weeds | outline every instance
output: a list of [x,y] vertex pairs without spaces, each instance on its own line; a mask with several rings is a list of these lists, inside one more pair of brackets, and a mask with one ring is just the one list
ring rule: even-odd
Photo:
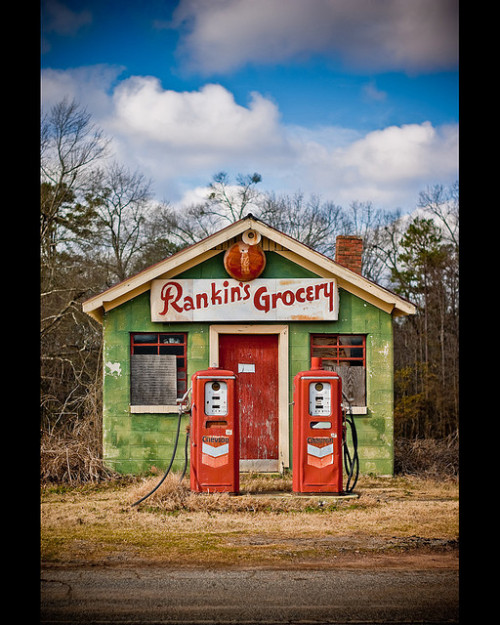
[[100,456],[98,443],[93,429],[84,425],[80,430],[62,434],[52,434],[45,431],[42,435],[40,446],[40,475],[42,484],[64,484],[75,485],[89,483],[97,483],[107,480],[119,478],[117,474],[105,466]]
[[[41,441],[40,470],[42,485],[76,485],[90,483],[100,483],[108,481],[118,481],[123,478],[105,466],[98,452],[98,446],[90,432],[79,432],[70,436],[51,436],[44,434]],[[458,435],[442,440],[426,439],[400,439],[395,441],[395,474],[431,477],[439,479],[457,478],[459,471],[459,442]],[[264,493],[269,490],[291,492],[291,473],[287,472],[278,479],[276,475],[272,476],[272,484],[266,474],[246,474],[242,487],[243,492],[256,493]]]
[[[333,510],[348,504],[352,499],[341,500],[319,495],[305,496],[291,496],[291,476],[270,474],[251,474],[242,474],[240,484],[240,494],[236,496],[225,493],[196,493],[191,491],[187,479],[181,481],[179,474],[170,474],[156,491],[139,505],[151,512],[160,512],[174,514],[179,511],[190,512],[204,512],[208,514],[223,513],[285,513],[298,512],[319,513]],[[148,478],[131,492],[136,502],[153,489],[155,478]]]
[[438,478],[454,478],[459,476],[459,441],[458,432],[453,435],[441,440],[431,439],[395,439],[395,473],[403,475],[417,475]]

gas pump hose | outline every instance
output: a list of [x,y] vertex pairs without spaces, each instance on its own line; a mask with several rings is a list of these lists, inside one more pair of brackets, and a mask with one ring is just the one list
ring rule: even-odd
[[181,483],[184,478],[187,470],[188,462],[189,439],[190,435],[190,429],[188,425],[186,432],[185,447],[185,459],[183,471],[180,480]]
[[350,427],[353,446],[353,456],[351,457],[346,440],[344,440],[344,462],[348,475],[345,492],[350,494],[353,490],[357,482],[359,474],[359,459],[357,450],[358,446],[357,432],[354,421],[351,404],[348,398],[347,398],[343,392],[343,396],[347,403],[349,408],[349,417],[345,416],[345,421]]
[[[176,436],[173,450],[169,465],[159,483],[147,494],[137,501],[132,504],[132,506],[136,506],[152,495],[161,485],[164,481],[168,475],[171,469],[176,455],[179,438],[182,415],[187,411],[183,409],[183,405],[184,401],[187,397],[191,390],[191,388],[187,391],[179,402],[179,414],[178,418]],[[187,453],[186,455],[186,461],[183,474],[181,480],[184,476],[186,470],[187,464]],[[187,440],[189,435],[187,433],[186,438],[186,450],[187,448]]]

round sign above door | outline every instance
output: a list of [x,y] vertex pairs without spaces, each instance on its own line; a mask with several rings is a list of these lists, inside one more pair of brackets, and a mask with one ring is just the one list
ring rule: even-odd
[[260,276],[264,270],[266,265],[266,255],[258,244],[249,244],[242,241],[238,241],[227,250],[224,256],[224,265],[225,269],[230,276],[235,279],[244,282],[252,280]]

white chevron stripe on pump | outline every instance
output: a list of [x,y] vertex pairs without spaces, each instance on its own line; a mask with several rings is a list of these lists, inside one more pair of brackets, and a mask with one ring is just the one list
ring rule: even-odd
[[333,443],[332,443],[324,447],[319,448],[310,444],[307,445],[307,453],[316,457],[321,458],[333,453]]
[[218,447],[214,447],[204,442],[202,444],[202,453],[209,455],[213,457],[218,457],[223,455],[229,453],[229,444],[227,443]]

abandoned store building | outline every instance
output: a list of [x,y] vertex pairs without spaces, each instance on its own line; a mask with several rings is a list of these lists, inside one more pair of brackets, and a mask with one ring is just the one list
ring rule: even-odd
[[[178,424],[178,400],[187,393],[193,373],[215,366],[234,371],[238,377],[240,432],[240,471],[277,472],[292,467],[292,404],[294,375],[311,367],[311,358],[321,357],[323,368],[337,371],[341,377],[344,391],[349,398],[357,429],[360,474],[393,475],[393,317],[416,313],[413,304],[361,275],[362,239],[337,236],[335,261],[330,259],[249,215],[84,302],[83,310],[103,325],[103,456],[105,464],[119,473],[137,474],[169,466]],[[184,414],[173,470],[183,470],[185,459],[184,439],[190,415]]]

